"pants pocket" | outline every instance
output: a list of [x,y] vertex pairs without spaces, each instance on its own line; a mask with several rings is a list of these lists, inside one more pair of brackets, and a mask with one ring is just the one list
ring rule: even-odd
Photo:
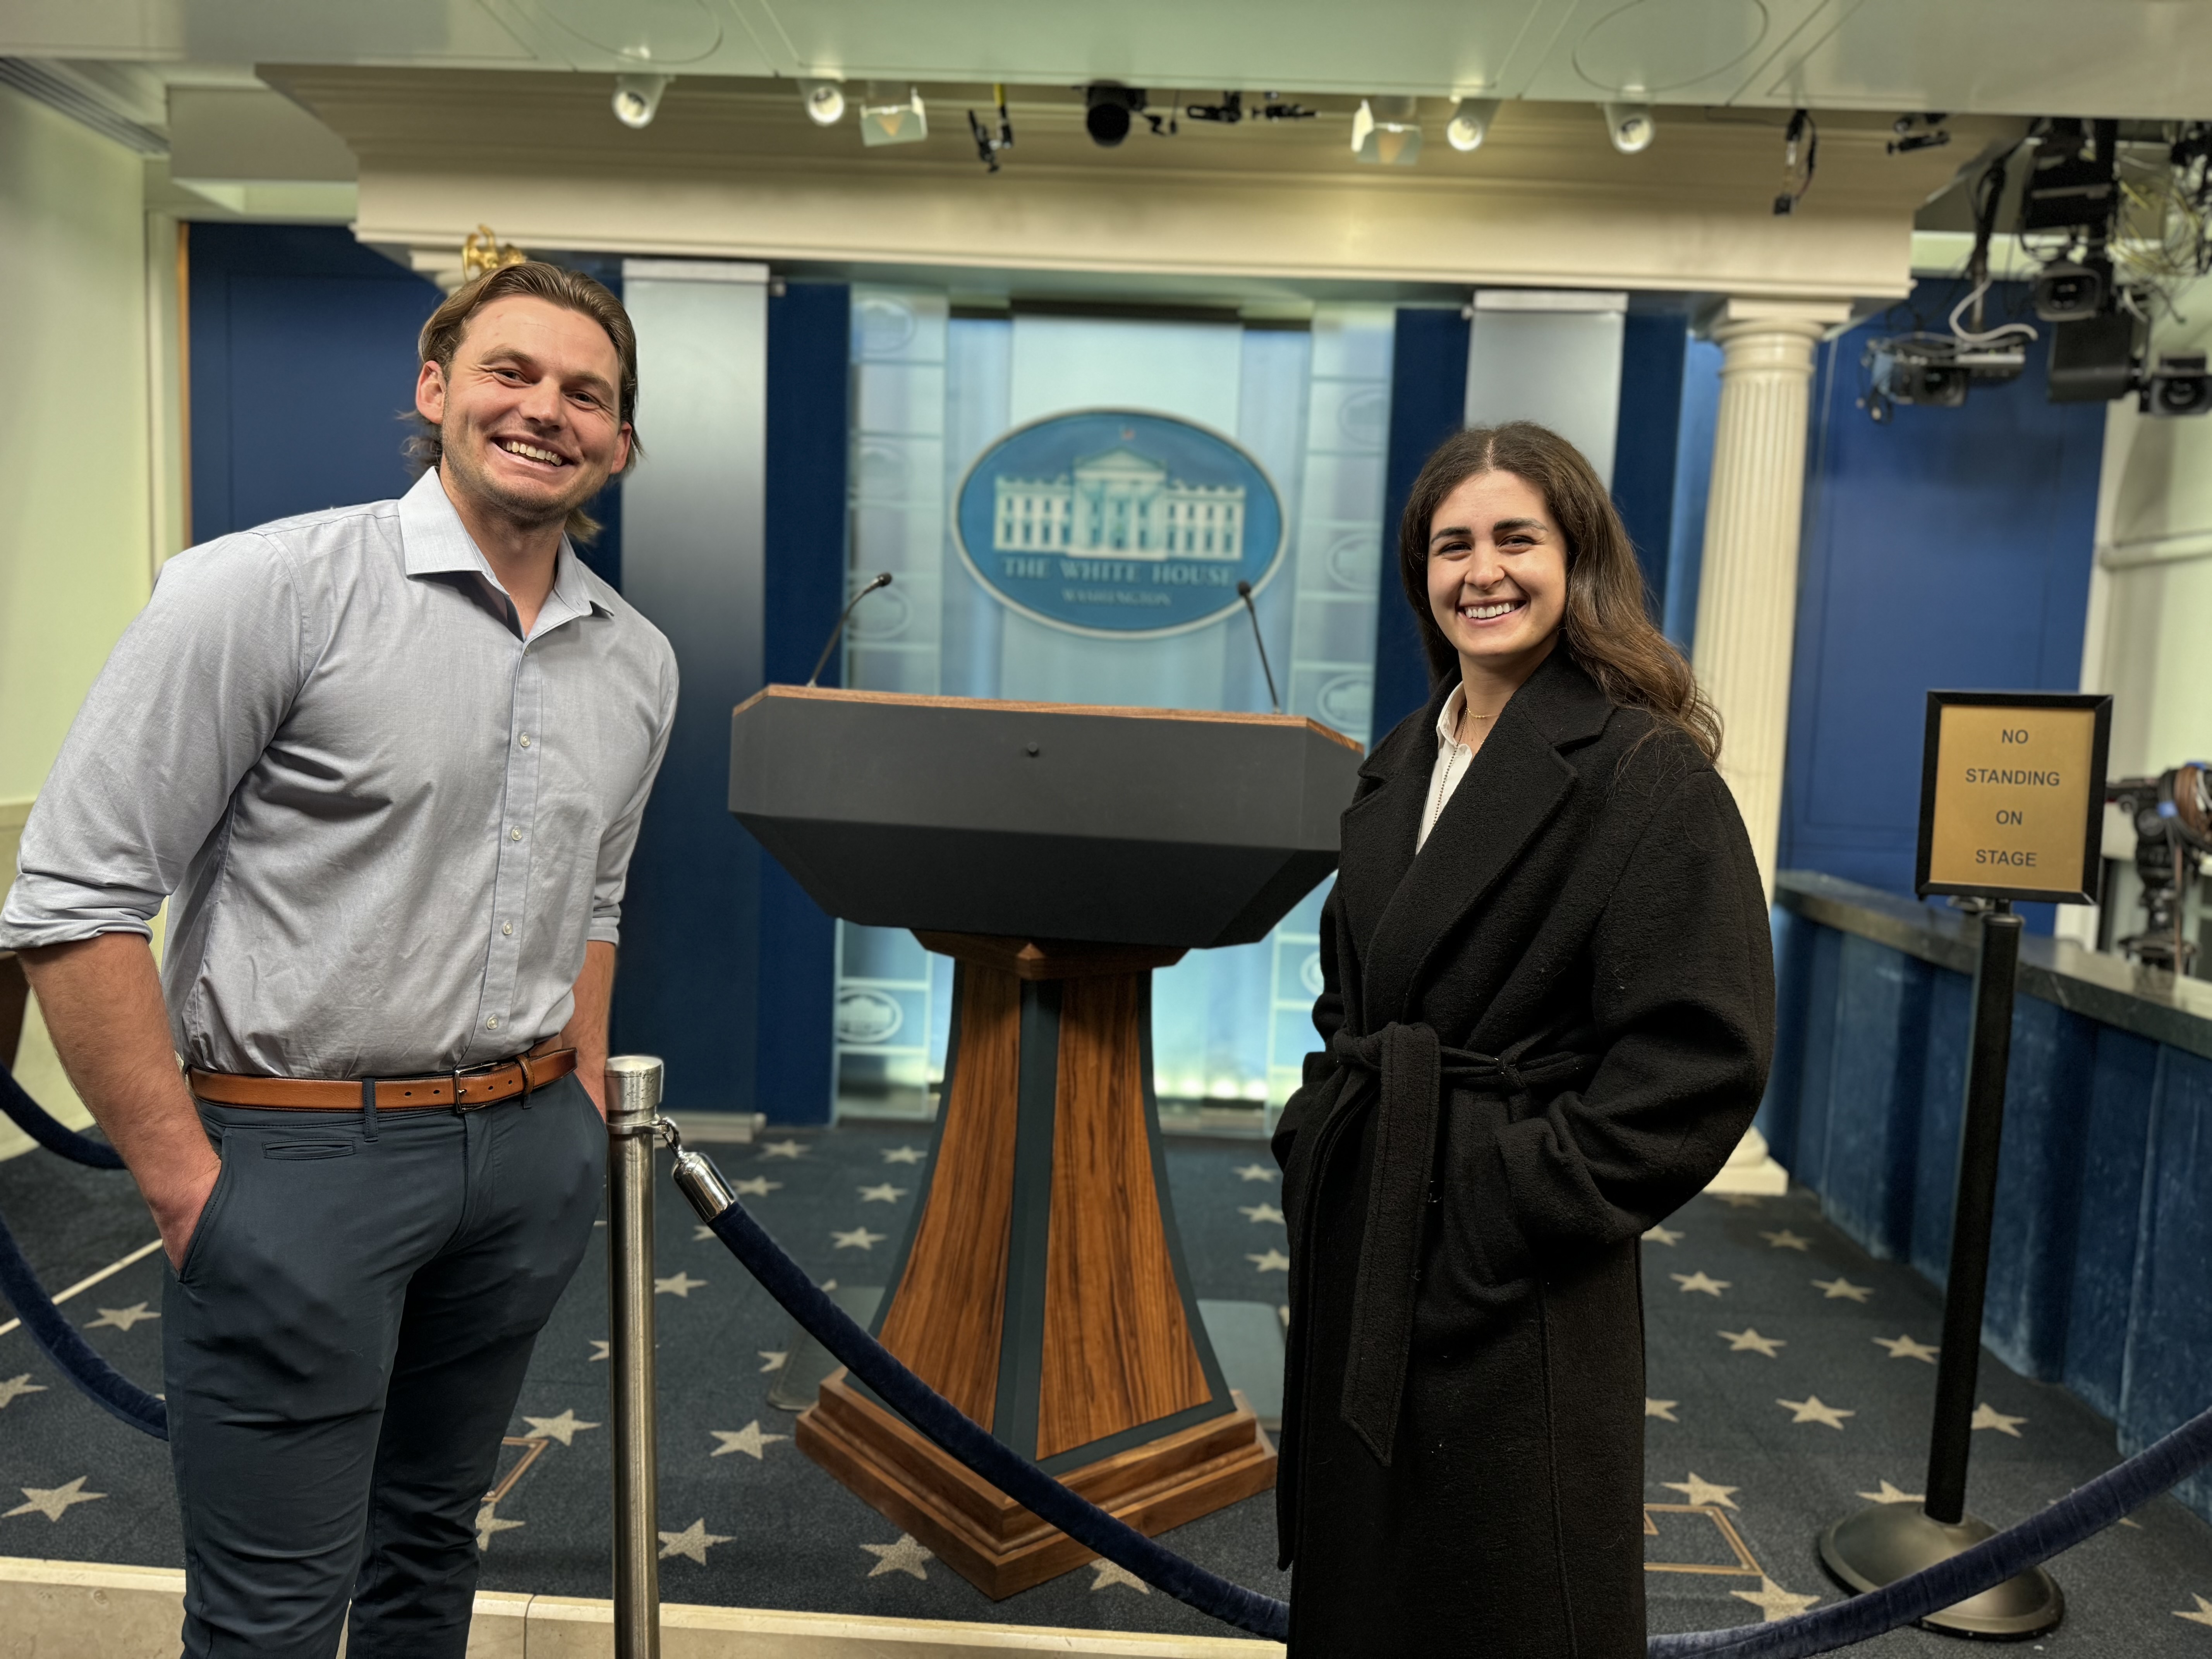
[[236,1183],[237,1150],[233,1134],[220,1132],[217,1147],[220,1166],[217,1179],[201,1211],[176,1273],[179,1284],[191,1285],[209,1253],[209,1242],[228,1205]]

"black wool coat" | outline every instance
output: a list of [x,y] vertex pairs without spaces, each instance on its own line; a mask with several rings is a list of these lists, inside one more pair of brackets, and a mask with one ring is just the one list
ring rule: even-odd
[[1688,738],[1638,710],[1613,706],[1561,646],[1511,697],[1417,857],[1445,687],[1376,746],[1343,818],[1340,872],[1324,911],[1316,1024],[1323,1040],[1275,1135],[1291,1242],[1289,1356],[1277,1498],[1283,1564],[1293,1566],[1290,1646],[1293,1659],[1468,1655],[1490,1659],[1641,1659],[1645,1641],[1642,1561],[1644,1385],[1638,1237],[1714,1176],[1751,1122],[1771,1060],[1774,993],[1766,904],[1752,851],[1729,789]]

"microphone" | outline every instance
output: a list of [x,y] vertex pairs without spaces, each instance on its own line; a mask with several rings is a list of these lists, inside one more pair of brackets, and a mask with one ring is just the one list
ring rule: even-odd
[[1239,580],[1237,590],[1248,611],[1259,657],[1265,674],[1273,712],[1279,715],[1282,712],[1257,618],[1251,585],[1249,580]]
[[811,672],[805,684],[807,688],[815,687],[832,651],[837,643],[854,611],[864,598],[873,592],[891,585],[893,579],[892,574],[887,571],[878,574],[854,595],[842,612],[823,646]]

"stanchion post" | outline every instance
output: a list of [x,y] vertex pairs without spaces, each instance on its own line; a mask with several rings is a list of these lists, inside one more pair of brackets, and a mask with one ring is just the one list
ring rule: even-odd
[[655,1426],[653,1201],[654,1159],[665,1066],[656,1056],[629,1055],[609,1059],[605,1077],[609,1136],[607,1228],[612,1374],[614,1653],[617,1659],[659,1659],[657,1478]]
[[[1819,1542],[1823,1565],[1844,1585],[1859,1592],[1877,1589],[1947,1559],[1994,1534],[1995,1528],[1966,1511],[1965,1498],[1996,1197],[2022,920],[1999,898],[1980,917],[1960,1148],[1926,1492],[1921,1504],[1877,1504],[1827,1528]],[[1919,1621],[1951,1634],[2018,1638],[2048,1631],[2063,1617],[2063,1596],[2049,1574],[2038,1566]]]
[[1997,1182],[2022,920],[2002,898],[1980,918],[1980,945],[1973,989],[1968,1067],[1924,1508],[1929,1517],[1948,1526],[1963,1518]]

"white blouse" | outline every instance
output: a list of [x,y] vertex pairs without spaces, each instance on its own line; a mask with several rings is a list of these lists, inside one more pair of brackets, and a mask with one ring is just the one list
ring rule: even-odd
[[1455,688],[1440,712],[1436,726],[1437,750],[1426,803],[1417,836],[1417,853],[1424,844],[1445,806],[1470,768],[1475,750],[1458,741],[1455,735],[1464,703],[1464,686]]

